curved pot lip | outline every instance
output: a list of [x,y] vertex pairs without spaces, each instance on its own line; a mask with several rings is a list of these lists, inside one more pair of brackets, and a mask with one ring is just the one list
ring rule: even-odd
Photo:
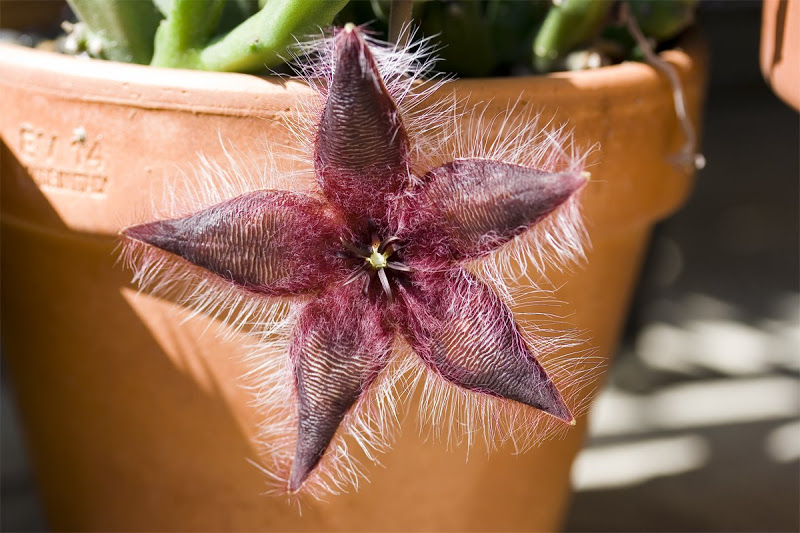
[[[313,91],[304,83],[287,77],[163,68],[75,57],[8,44],[0,44],[0,69],[12,75],[0,77],[0,85],[24,86],[42,92],[56,91],[63,97],[85,101],[107,102],[151,109],[190,109],[196,111],[237,115],[263,111],[278,93],[308,94]],[[600,90],[617,87],[623,90],[642,84],[658,83],[659,74],[646,64],[631,61],[591,70],[511,77],[457,79],[446,84],[451,89],[484,91],[487,83],[501,96],[508,90],[518,93],[522,90],[557,91],[559,96],[568,100],[571,92],[577,95],[587,90]],[[697,32],[690,32],[681,42],[681,47],[662,52],[662,57],[683,72],[692,72],[706,63],[706,47]],[[193,93],[193,103],[187,103],[188,93]]]
[[[141,220],[141,206],[130,199],[148,197],[150,205],[159,205],[158,185],[198,154],[216,161],[227,158],[221,139],[238,139],[237,148],[242,157],[264,157],[264,142],[287,147],[298,140],[286,136],[296,112],[308,112],[304,105],[315,93],[305,82],[241,74],[168,69],[84,59],[0,44],[0,136],[13,155],[2,180],[7,190],[22,195],[33,203],[5,201],[4,215],[16,214],[28,221],[27,207],[53,225],[96,234],[116,234],[122,226]],[[598,145],[604,156],[590,162],[593,174],[607,177],[596,181],[586,215],[593,225],[614,231],[661,218],[675,209],[688,196],[692,176],[669,165],[667,155],[681,145],[681,132],[675,121],[671,91],[666,77],[646,64],[626,63],[590,71],[515,78],[468,79],[449,82],[435,98],[450,98],[453,92],[460,101],[506,114],[512,109],[545,116],[548,123],[565,124],[575,133],[574,142],[580,151]],[[687,101],[696,119],[703,99],[706,59],[705,43],[695,33],[681,43],[684,50],[666,51],[662,56],[676,67],[686,84]],[[79,129],[92,141],[73,141]],[[619,203],[618,198],[636,195],[637,201]],[[646,130],[654,124],[658,128],[654,136]]]

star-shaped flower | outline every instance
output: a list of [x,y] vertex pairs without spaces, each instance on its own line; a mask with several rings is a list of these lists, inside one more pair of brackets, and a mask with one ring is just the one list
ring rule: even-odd
[[479,158],[456,159],[415,177],[408,134],[395,101],[386,87],[370,45],[358,28],[348,25],[335,34],[333,70],[314,141],[313,161],[319,191],[260,190],[244,194],[184,217],[136,225],[123,230],[125,237],[171,253],[250,293],[283,297],[311,295],[298,317],[292,333],[288,355],[292,362],[297,403],[297,441],[287,490],[299,490],[327,450],[346,414],[386,367],[395,338],[404,339],[429,369],[451,383],[478,394],[510,399],[543,411],[569,424],[575,421],[564,400],[524,339],[509,307],[494,291],[463,267],[466,262],[485,256],[525,232],[577,192],[586,182],[581,171],[554,173],[505,162]]

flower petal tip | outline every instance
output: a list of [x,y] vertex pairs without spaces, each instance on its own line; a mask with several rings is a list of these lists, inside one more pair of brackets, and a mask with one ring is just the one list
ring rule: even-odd
[[129,226],[120,230],[119,235],[125,238],[136,240],[148,244],[152,244],[155,237],[159,232],[161,225],[160,221]]
[[528,405],[531,405],[564,423],[570,426],[576,425],[576,420],[571,410],[567,405],[562,395],[552,380],[548,376],[545,382],[535,387],[535,392],[533,392],[529,399]]
[[290,475],[287,488],[289,494],[297,494],[301,489],[316,464],[315,462],[309,466],[307,461],[303,461],[300,457],[296,457]]
[[591,173],[585,170],[577,172],[573,171],[565,172],[561,174],[562,178],[565,183],[565,188],[570,189],[572,194],[573,193],[579,190],[591,180]]
[[570,171],[559,173],[554,175],[555,180],[552,190],[553,197],[556,207],[562,203],[567,201],[570,197],[583,189],[591,180],[591,172],[585,171]]
[[351,49],[354,45],[356,50],[366,49],[367,47],[363,40],[362,34],[358,26],[353,23],[348,23],[338,32],[337,41],[345,46],[340,47],[339,58],[341,58],[344,51]]
[[540,398],[540,405],[533,405],[546,413],[558,419],[562,422],[570,426],[576,426],[576,420],[555,387],[555,385],[550,382],[551,389],[550,394],[556,397],[550,401],[542,401]]

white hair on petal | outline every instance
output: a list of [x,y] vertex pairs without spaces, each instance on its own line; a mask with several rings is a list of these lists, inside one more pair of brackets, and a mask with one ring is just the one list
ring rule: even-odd
[[254,344],[248,357],[250,370],[243,378],[253,393],[256,408],[262,419],[259,432],[259,444],[265,452],[261,457],[260,468],[269,474],[269,493],[283,495],[298,502],[304,497],[322,499],[327,495],[345,492],[352,488],[358,489],[360,481],[365,478],[367,463],[379,464],[379,455],[385,452],[394,440],[403,414],[399,410],[409,395],[407,380],[408,358],[399,356],[396,342],[388,364],[378,376],[373,384],[348,412],[324,456],[304,484],[300,494],[287,494],[288,482],[297,439],[297,417],[293,367],[289,358],[280,356],[288,352],[287,337],[271,335]]
[[[427,88],[420,91],[416,86],[421,79],[429,82],[431,78],[444,78],[445,76],[435,73],[434,68],[438,60],[435,55],[437,49],[432,43],[433,37],[418,37],[418,30],[411,26],[409,36],[409,46],[401,47],[374,38],[362,29],[361,35],[367,44],[375,60],[384,83],[390,95],[399,106],[406,105],[409,100],[417,100],[430,94],[431,89]],[[336,37],[337,33],[328,32],[302,42],[298,42],[292,52],[295,75],[304,80],[317,91],[322,99],[326,98],[335,71]]]
[[[241,331],[250,336],[243,355],[248,371],[242,378],[244,387],[252,393],[254,408],[262,418],[257,437],[261,453],[256,465],[267,474],[274,493],[285,493],[296,441],[297,419],[293,366],[287,352],[293,327],[309,296],[269,297],[245,290],[181,258],[134,239],[125,238],[118,261],[134,272],[133,280],[141,292],[173,301],[190,309],[185,322],[204,314],[219,324],[217,334],[228,341]],[[407,396],[405,358],[395,356],[347,415],[321,462],[303,486],[303,493],[318,499],[356,487],[364,475],[364,462],[378,462],[378,457],[392,442],[399,425],[398,402]],[[251,160],[246,165],[229,146],[224,148],[227,167],[201,156],[194,179],[183,176],[164,187],[161,206],[154,206],[148,220],[183,216],[239,195],[279,184],[273,171],[275,160],[271,155],[266,164]],[[358,448],[363,459],[359,460],[352,451]]]
[[[396,104],[403,124],[408,134],[414,170],[418,170],[417,165],[424,162],[435,149],[427,143],[435,136],[439,140],[448,134],[442,128],[446,123],[446,119],[452,112],[453,103],[434,96],[453,76],[436,72],[435,67],[438,59],[435,55],[438,49],[433,43],[434,37],[420,37],[418,28],[408,25],[409,45],[403,48],[374,38],[362,30],[362,36],[367,43],[389,94]],[[293,115],[290,129],[303,147],[307,163],[311,163],[309,155],[313,153],[313,144],[335,68],[336,34],[329,32],[296,44],[292,53],[295,74],[315,90],[314,96],[302,100]]]
[[[124,238],[122,242],[118,261],[133,272],[133,281],[140,291],[184,305],[193,311],[183,320],[190,320],[199,315],[207,315],[219,321],[219,334],[227,339],[239,331],[255,329],[262,333],[285,329],[294,300],[271,297],[248,291],[174,255],[134,239]],[[146,216],[137,215],[137,223],[183,217],[230,199],[256,190],[271,189],[285,189],[298,173],[285,159],[268,150],[259,157],[248,155],[220,137],[223,159],[221,163],[200,153],[192,175],[178,169],[174,178],[155,182],[162,188],[160,194],[152,190],[150,196],[152,204]]]
[[[488,453],[503,447],[510,447],[514,453],[523,453],[546,440],[563,437],[570,427],[567,423],[539,410],[515,401],[467,390],[451,383],[425,365],[415,356],[416,364],[410,364],[412,385],[420,391],[418,408],[420,433],[436,441],[444,442],[448,447],[465,446],[467,453],[475,444],[482,444]],[[514,321],[526,345],[544,368],[559,391],[573,416],[577,418],[585,414],[596,392],[598,372],[604,365],[604,360],[597,356],[588,334],[569,325],[569,317],[557,313],[566,305],[556,300],[551,291],[533,290],[520,283],[504,284],[503,291],[496,291],[512,311]],[[484,282],[492,289],[497,290],[496,280],[485,279],[478,273],[468,270],[460,287],[464,290],[471,290],[474,283]],[[470,297],[459,296],[451,304],[457,307]],[[476,274],[476,279],[467,273]]]
[[[575,145],[572,133],[564,124],[556,125],[552,119],[546,121],[520,98],[507,105],[504,111],[490,112],[493,101],[469,105],[463,102],[453,102],[449,114],[449,124],[444,135],[434,131],[434,137],[426,142],[437,159],[429,163],[431,169],[455,159],[487,159],[532,168],[551,173],[566,172],[585,173],[587,159],[593,148],[583,149]],[[549,269],[561,270],[585,263],[585,249],[590,245],[580,208],[581,190],[574,194],[552,213],[496,251],[476,262],[482,267],[484,275],[498,281],[498,287],[503,291],[503,281],[511,272],[522,275],[532,284],[547,283],[545,272]]]

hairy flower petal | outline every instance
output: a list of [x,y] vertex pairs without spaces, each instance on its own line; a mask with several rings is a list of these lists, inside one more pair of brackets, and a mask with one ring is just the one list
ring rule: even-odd
[[525,342],[508,306],[489,288],[464,270],[458,269],[443,273],[416,273],[413,286],[401,291],[405,314],[402,320],[404,334],[412,347],[426,364],[448,381],[470,390],[517,401],[539,409],[567,422],[572,422],[572,416],[556,387]]
[[322,457],[347,412],[385,366],[393,334],[384,327],[380,307],[363,296],[355,284],[335,288],[308,304],[300,317],[291,342],[290,356],[294,364],[298,399],[298,435],[294,462],[289,481],[289,491],[297,491]]
[[408,181],[408,139],[395,103],[385,87],[372,54],[357,29],[347,26],[336,36],[334,72],[315,142],[314,160],[318,179],[325,194],[348,213],[380,220],[384,217],[388,195],[399,192]]
[[135,239],[179,256],[194,264],[252,291],[273,295],[292,295],[317,290],[340,278],[342,274],[340,261],[335,255],[339,234],[339,227],[331,211],[323,201],[302,193],[284,191],[262,190],[240,196],[182,218],[157,221],[127,228],[121,233],[128,238]]
[[579,172],[550,173],[517,165],[482,159],[462,159],[453,161],[432,170],[425,176],[423,189],[410,200],[405,215],[416,219],[410,225],[416,228],[409,240],[422,243],[435,253],[457,259],[473,258],[488,253],[526,230],[554,210],[585,184],[586,180]]
[[[569,423],[574,419],[556,387],[534,355],[509,309],[497,294],[461,267],[460,262],[482,256],[524,232],[567,200],[586,183],[580,172],[553,173],[489,159],[458,159],[429,171],[424,177],[412,176],[410,168],[426,168],[424,162],[444,154],[421,153],[437,143],[415,138],[413,155],[397,104],[421,103],[428,89],[407,99],[403,95],[413,93],[415,72],[401,82],[398,70],[413,61],[401,51],[377,50],[351,23],[317,46],[319,63],[299,69],[329,81],[313,143],[313,163],[319,189],[316,193],[264,190],[244,194],[184,217],[133,226],[122,231],[131,251],[155,252],[143,243],[180,257],[208,271],[212,279],[221,278],[253,292],[274,296],[313,295],[292,300],[289,316],[298,318],[288,347],[294,383],[280,383],[264,403],[288,408],[266,423],[268,441],[281,450],[290,442],[283,421],[298,414],[294,459],[285,487],[293,494],[317,481],[312,474],[328,452],[334,472],[344,461],[329,450],[341,424],[352,425],[354,439],[367,446],[374,413],[387,408],[382,395],[365,394],[387,365],[395,333],[400,332],[432,372],[463,389],[532,406]],[[202,283],[182,301],[204,311],[219,287],[214,283]],[[416,125],[410,131],[439,130],[439,124],[422,122],[441,119],[439,112],[416,116],[415,104],[405,108]],[[144,253],[136,275],[141,280],[163,266],[161,253]],[[281,380],[271,366],[258,365],[259,376],[265,376],[264,390]],[[256,295],[245,293],[240,301],[246,304]],[[347,413],[364,407],[364,417]],[[545,235],[548,241],[559,239],[558,232]]]

